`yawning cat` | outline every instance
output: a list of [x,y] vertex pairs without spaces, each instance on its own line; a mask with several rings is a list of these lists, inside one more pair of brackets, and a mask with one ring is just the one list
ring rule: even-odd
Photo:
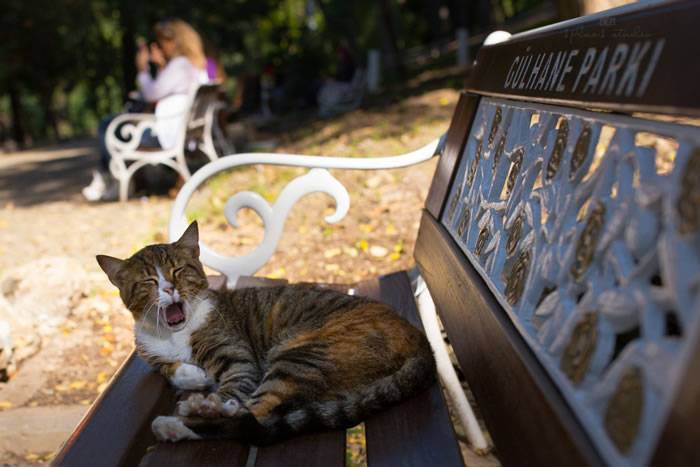
[[429,345],[423,334],[399,316],[389,306],[375,301],[309,285],[297,285],[229,290],[211,290],[199,259],[197,222],[191,224],[179,240],[171,244],[149,245],[124,261],[100,254],[96,259],[113,284],[119,288],[121,299],[134,316],[136,347],[139,355],[159,370],[178,388],[192,390],[215,389],[206,397],[198,393],[179,403],[174,416],[162,416],[155,419],[151,427],[159,439],[172,441],[207,438],[237,438],[258,444],[271,442],[299,432],[320,428],[347,428],[358,423],[369,414],[427,388],[434,381],[435,365]]

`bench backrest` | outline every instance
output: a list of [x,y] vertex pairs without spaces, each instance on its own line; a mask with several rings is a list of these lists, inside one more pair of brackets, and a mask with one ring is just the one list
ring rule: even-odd
[[700,418],[700,129],[687,117],[700,117],[700,65],[695,48],[700,41],[700,1],[637,5],[520,34],[503,43],[482,48],[451,123],[446,144],[426,204],[416,247],[416,258],[499,453],[506,464],[555,465],[698,465],[700,437],[694,423]]

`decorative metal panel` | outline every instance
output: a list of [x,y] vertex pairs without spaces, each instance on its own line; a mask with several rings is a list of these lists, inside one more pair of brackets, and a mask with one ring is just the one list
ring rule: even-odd
[[700,280],[700,129],[683,125],[489,98],[482,98],[441,221],[477,269],[569,403],[605,459],[612,465],[633,466],[646,464],[655,445],[699,328]]

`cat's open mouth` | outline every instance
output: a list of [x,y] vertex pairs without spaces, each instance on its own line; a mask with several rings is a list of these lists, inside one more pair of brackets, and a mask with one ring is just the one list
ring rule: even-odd
[[183,306],[183,302],[176,302],[169,305],[164,309],[164,313],[167,324],[171,327],[175,327],[185,322],[186,316]]

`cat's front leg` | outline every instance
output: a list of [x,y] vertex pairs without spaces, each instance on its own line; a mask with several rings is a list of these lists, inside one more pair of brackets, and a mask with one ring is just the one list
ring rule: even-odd
[[160,371],[170,382],[174,386],[179,389],[186,390],[201,390],[205,389],[213,384],[213,380],[209,377],[204,369],[192,364],[180,362],[166,364],[161,366]]

